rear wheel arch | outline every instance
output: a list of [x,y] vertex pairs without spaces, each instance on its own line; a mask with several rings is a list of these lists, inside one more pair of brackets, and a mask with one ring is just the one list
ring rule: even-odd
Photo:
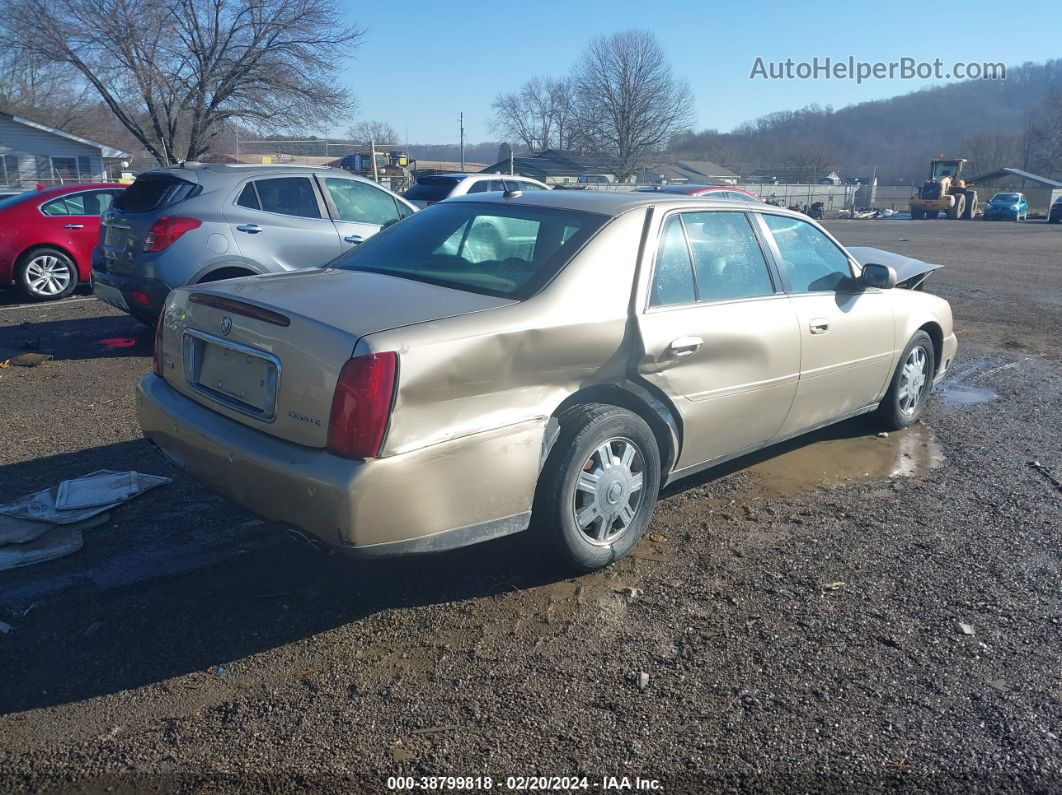
[[60,244],[50,243],[34,243],[23,250],[13,261],[13,270],[29,259],[35,252],[49,249],[61,252],[73,262],[78,272],[79,281],[84,281],[88,276],[83,277],[82,274],[87,274],[91,271],[88,265],[83,266],[74,253],[66,247]]
[[[551,416],[549,426],[556,428],[556,418],[575,407],[590,404],[614,405],[632,411],[647,423],[655,436],[660,453],[663,480],[674,467],[681,446],[682,430],[680,416],[664,395],[656,395],[650,388],[627,382],[623,384],[604,384],[585,387],[570,395],[556,407]],[[543,462],[548,455],[549,449],[556,437],[556,432],[547,429],[547,444],[543,454]]]
[[244,265],[222,265],[199,275],[193,283],[198,284],[207,283],[226,279],[243,277],[248,276],[259,275],[258,272]]

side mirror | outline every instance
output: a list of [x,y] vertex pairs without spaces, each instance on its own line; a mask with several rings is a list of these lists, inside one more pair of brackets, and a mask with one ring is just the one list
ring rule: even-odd
[[873,287],[881,289],[890,289],[895,287],[897,283],[897,275],[893,267],[871,263],[863,265],[860,277],[860,283],[865,287]]

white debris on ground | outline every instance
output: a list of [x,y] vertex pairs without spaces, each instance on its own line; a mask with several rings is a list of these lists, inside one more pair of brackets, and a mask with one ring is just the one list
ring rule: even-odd
[[82,531],[107,524],[110,510],[153,488],[173,482],[169,477],[142,474],[134,471],[120,472],[100,470],[82,477],[63,481],[58,487],[42,490],[0,506],[0,571],[34,564],[71,554],[83,547]]

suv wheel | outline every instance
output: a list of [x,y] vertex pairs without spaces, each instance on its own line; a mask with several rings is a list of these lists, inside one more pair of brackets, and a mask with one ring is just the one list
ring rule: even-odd
[[625,556],[644,535],[655,504],[660,484],[660,454],[655,436],[644,420],[626,409],[602,404],[590,404],[572,408],[559,417],[560,431],[540,480],[534,513],[536,526],[550,541],[564,563],[577,570],[588,571],[603,567]]
[[53,248],[37,248],[28,252],[21,257],[16,270],[16,282],[25,296],[34,301],[53,300],[65,297],[73,292],[78,283],[78,272],[76,266],[69,256],[60,250]]

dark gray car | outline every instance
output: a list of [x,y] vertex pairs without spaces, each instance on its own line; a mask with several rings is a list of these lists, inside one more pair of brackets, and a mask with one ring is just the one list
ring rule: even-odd
[[323,265],[383,228],[417,211],[412,204],[377,184],[339,169],[293,166],[205,164],[190,163],[143,173],[102,218],[100,241],[92,256],[92,281],[96,297],[148,323],[154,323],[169,291],[175,287],[249,275],[282,272]]

